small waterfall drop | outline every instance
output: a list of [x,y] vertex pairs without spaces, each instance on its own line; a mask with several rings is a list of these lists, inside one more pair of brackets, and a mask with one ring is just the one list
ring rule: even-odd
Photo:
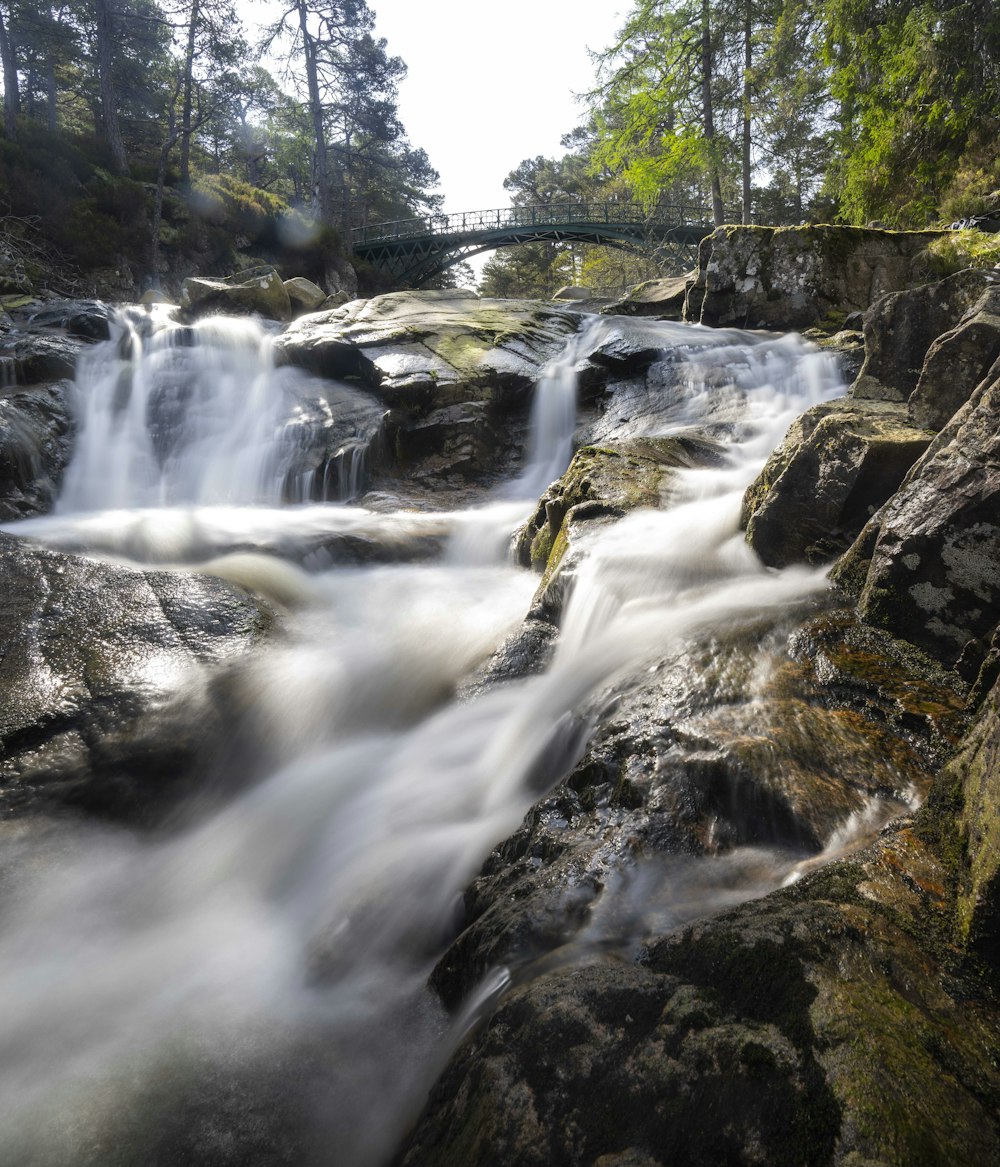
[[[428,974],[455,928],[463,891],[491,851],[574,762],[590,729],[584,709],[595,693],[678,648],[686,638],[776,612],[826,587],[820,571],[765,571],[736,532],[739,495],[793,415],[838,390],[828,363],[800,343],[665,328],[665,346],[684,336],[693,372],[658,434],[678,433],[718,414],[720,397],[739,415],[718,467],[683,473],[675,508],[635,514],[603,531],[578,575],[549,670],[454,701],[463,680],[524,618],[538,579],[504,562],[503,547],[524,510],[567,466],[576,422],[576,369],[610,325],[600,318],[584,328],[545,372],[536,397],[525,472],[508,487],[503,541],[482,538],[490,516],[434,517],[469,534],[465,551],[418,562],[317,568],[307,576],[290,565],[279,586],[291,597],[281,636],[241,675],[241,697],[280,760],[271,773],[203,820],[164,839],[55,824],[45,862],[19,864],[33,839],[15,839],[7,855],[12,877],[0,945],[0,1162],[92,1167],[85,1148],[112,1145],[124,1166],[185,1161],[185,1108],[217,1107],[215,1142],[237,1163],[245,1126],[273,1139],[273,1162],[326,1165],[383,1166],[460,1034],[426,987]],[[311,539],[315,514],[255,508],[260,526],[225,532],[229,503],[277,504],[357,491],[371,430],[340,434],[320,468],[296,465],[296,396],[273,363],[268,333],[244,321],[204,321],[189,328],[125,316],[120,337],[95,351],[80,372],[82,434],[56,519],[30,525],[34,537],[105,547],[123,529],[136,539],[172,538],[174,551],[195,533],[204,553],[257,542],[278,525]],[[693,863],[677,884],[704,909],[743,894],[703,878]],[[353,508],[329,508],[343,526],[376,522]],[[182,523],[148,508],[191,503]],[[481,992],[486,1001],[507,982],[495,969]],[[280,1141],[293,1126],[299,1139],[289,1154]],[[379,515],[385,530],[413,515]],[[117,507],[107,522],[85,513]]]
[[[58,504],[60,514],[144,506],[227,504],[245,505],[353,497],[360,489],[368,451],[378,436],[382,411],[352,388],[340,386],[332,393],[298,370],[275,367],[271,333],[256,318],[210,317],[182,326],[164,311],[145,313],[125,310],[117,318],[118,334],[82,357],[75,384],[80,418],[78,439]],[[325,428],[337,436],[330,453],[317,465],[303,465],[303,453],[322,444],[316,435]]]
[[599,343],[601,338],[609,329],[609,319],[595,316],[586,318],[580,330],[572,336],[563,351],[545,366],[534,393],[524,469],[506,491],[514,497],[534,499],[567,468],[573,451],[573,438],[577,416],[577,399],[578,365]]

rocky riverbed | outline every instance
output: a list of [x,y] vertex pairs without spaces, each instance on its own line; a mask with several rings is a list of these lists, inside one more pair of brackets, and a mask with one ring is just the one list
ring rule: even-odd
[[[834,342],[848,356],[863,343],[863,367],[840,391],[830,357],[774,333],[741,333],[440,293],[401,293],[310,312],[265,336],[273,431],[286,436],[255,508],[187,495],[178,414],[194,400],[170,361],[201,344],[195,312],[150,328],[89,303],[52,306],[8,332],[9,383],[0,400],[5,722],[0,760],[7,932],[0,953],[10,1020],[0,1072],[8,1099],[0,1145],[18,1164],[329,1163],[365,1164],[646,1167],[676,1163],[900,1165],[1000,1162],[998,800],[1000,371],[994,272],[966,272],[881,294],[874,268],[912,283],[917,244],[877,233],[847,297],[863,328]],[[109,416],[120,418],[149,386],[159,473],[141,510],[72,502],[86,430],[79,371],[108,358]],[[565,438],[573,458],[553,482],[535,442],[542,400],[558,419],[568,369],[580,398]],[[836,316],[829,270],[821,302],[796,286],[796,310]],[[761,267],[757,234],[712,269],[726,274],[744,252]],[[717,281],[710,304],[721,321],[740,314]],[[345,476],[343,449],[365,442],[366,460]],[[167,988],[156,963],[159,943],[173,947]],[[86,839],[113,831],[101,867]],[[115,478],[108,445],[94,476]],[[235,948],[206,939],[229,928]],[[72,986],[53,969],[82,969]]]

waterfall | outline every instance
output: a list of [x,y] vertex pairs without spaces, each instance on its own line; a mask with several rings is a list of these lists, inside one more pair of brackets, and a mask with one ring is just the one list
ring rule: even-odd
[[[210,1103],[219,1117],[205,1137],[240,1162],[243,1132],[272,1123],[273,1161],[375,1167],[385,1163],[465,1023],[446,1017],[425,983],[454,925],[461,894],[493,846],[515,830],[530,805],[572,767],[588,735],[587,704],[594,694],[677,649],[688,637],[781,611],[826,587],[819,571],[766,571],[744,546],[736,527],[740,494],[794,414],[840,390],[828,362],[793,338],[775,340],[665,328],[665,346],[681,336],[689,347],[684,391],[655,434],[665,436],[718,417],[720,398],[739,407],[726,455],[715,468],[683,472],[674,508],[635,514],[602,532],[578,576],[551,667],[539,676],[495,686],[470,700],[453,700],[457,686],[524,618],[538,579],[506,562],[501,547],[482,536],[497,519],[491,508],[432,520],[466,536],[432,561],[303,571],[287,567],[295,597],[281,638],[264,649],[242,678],[242,697],[281,765],[207,818],[162,839],[55,823],[40,830],[44,861],[20,864],[37,842],[29,829],[10,841],[0,966],[0,1162],[75,1167],[98,1162],[87,1148],[114,1146],[103,1163],[169,1162],[189,1111]],[[94,353],[79,377],[82,434],[57,516],[19,527],[55,545],[112,547],[140,556],[147,523],[180,559],[253,543],[282,523],[289,539],[306,536],[307,524],[414,524],[414,515],[363,515],[354,508],[304,509],[297,518],[275,508],[297,472],[295,500],[329,496],[296,469],[282,437],[291,425],[288,390],[260,327],[232,320],[143,328],[127,315],[119,336]],[[569,460],[576,417],[575,370],[609,325],[601,320],[575,338],[539,385],[525,472],[509,490],[505,534]],[[341,496],[359,490],[360,454],[321,469]],[[704,907],[720,903],[719,883],[690,869],[683,894]],[[261,503],[233,536],[224,503]],[[169,503],[198,504],[181,525],[147,509]],[[795,875],[791,862],[767,864],[767,887]],[[278,1138],[290,1125],[300,1134],[289,1159]],[[367,439],[348,435],[331,448],[359,451]],[[493,970],[481,998],[503,986],[504,970]],[[739,895],[762,887],[758,862]]]
[[[368,450],[378,438],[382,412],[360,392],[344,385],[327,386],[297,370],[275,366],[271,332],[256,318],[211,317],[183,326],[163,309],[146,313],[126,310],[117,314],[115,336],[82,356],[75,384],[80,433],[57,509],[62,513],[183,504],[262,504],[355,496],[361,489]],[[303,455],[323,445],[323,432],[329,432],[332,449],[319,465],[304,464]]]

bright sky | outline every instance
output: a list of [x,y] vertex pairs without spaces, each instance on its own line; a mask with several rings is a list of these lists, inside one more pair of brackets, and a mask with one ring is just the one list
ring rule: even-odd
[[560,138],[580,122],[583,110],[572,97],[593,85],[594,71],[587,49],[602,50],[610,44],[630,4],[623,0],[436,0],[368,0],[376,15],[378,33],[386,38],[390,53],[402,57],[410,71],[400,87],[399,112],[411,143],[426,150],[433,166],[440,172],[446,212],[455,212],[505,206],[510,202],[502,181],[525,157],[562,155]]

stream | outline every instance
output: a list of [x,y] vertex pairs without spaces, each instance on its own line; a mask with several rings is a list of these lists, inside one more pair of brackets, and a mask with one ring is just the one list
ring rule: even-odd
[[[576,371],[610,326],[606,317],[586,322],[537,385],[524,464],[474,506],[459,510],[368,509],[363,499],[380,438],[381,416],[347,383],[310,407],[308,374],[273,363],[270,333],[251,320],[210,320],[188,327],[124,314],[117,335],[83,360],[74,391],[82,429],[55,513],[4,528],[50,546],[117,562],[209,572],[259,591],[279,607],[281,629],[240,673],[246,721],[267,748],[222,801],[148,836],[123,827],[59,820],[13,834],[5,851],[0,965],[0,1162],[28,1166],[279,1163],[377,1167],[388,1162],[460,1038],[521,970],[493,967],[457,1012],[446,1012],[426,982],[462,923],[462,894],[491,852],[580,759],[609,693],[698,637],[773,620],[827,589],[822,571],[763,569],[737,530],[741,496],[795,415],[844,391],[833,362],[798,340],[645,323],[666,349],[684,344],[684,392],[642,425],[646,438],[709,430],[725,451],[713,467],[678,471],[667,509],[637,511],[597,530],[576,573],[551,661],[543,672],[463,693],[463,683],[524,620],[540,578],[509,561],[510,539],[570,460],[578,418]],[[842,819],[821,850],[751,847],[659,860],[617,873],[560,959],[578,962],[779,886],[901,808],[890,799]],[[346,535],[401,548],[396,562],[336,563],[322,548]],[[327,407],[343,422],[328,450],[310,462],[314,419]]]

